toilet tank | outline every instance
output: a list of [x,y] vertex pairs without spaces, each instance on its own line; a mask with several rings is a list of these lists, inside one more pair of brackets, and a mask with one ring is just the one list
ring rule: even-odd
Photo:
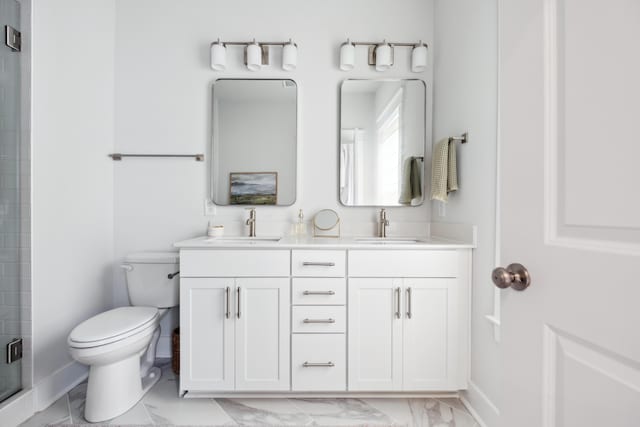
[[121,266],[125,271],[129,299],[132,306],[145,306],[163,308],[169,308],[179,305],[179,274],[171,278],[167,277],[179,271],[179,254],[175,252],[145,252],[131,254],[125,257],[125,263]]

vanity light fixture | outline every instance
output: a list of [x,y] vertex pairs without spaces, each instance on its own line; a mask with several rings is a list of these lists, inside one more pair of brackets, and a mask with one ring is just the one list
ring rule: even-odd
[[248,44],[245,49],[246,55],[245,63],[247,67],[250,71],[259,71],[263,63],[262,60],[262,49],[260,45],[254,39],[252,43]]
[[350,71],[354,68],[355,58],[355,47],[353,43],[347,38],[347,42],[341,45],[340,54],[340,69],[344,71]]
[[226,50],[227,46],[244,46],[244,63],[250,71],[258,71],[264,66],[269,65],[269,46],[281,46],[283,50],[282,55],[282,66],[283,70],[288,71],[295,70],[297,63],[297,45],[291,40],[283,42],[259,42],[254,39],[251,41],[222,41],[219,39],[211,44],[211,68],[216,71],[224,71],[226,68]]
[[384,40],[382,44],[377,45],[375,49],[375,67],[377,71],[387,71],[393,64],[393,48]]
[[411,64],[411,70],[414,72],[421,72],[425,70],[427,65],[428,51],[428,46],[421,41],[417,43],[393,42],[388,42],[384,40],[381,42],[358,42],[347,39],[347,42],[342,44],[340,50],[340,69],[344,71],[349,71],[353,70],[355,63],[355,46],[368,46],[368,64],[375,67],[376,71],[386,71],[394,65],[394,47],[412,47]]
[[217,41],[211,44],[211,68],[217,71],[224,71],[226,68],[226,47],[220,42],[220,38]]
[[426,70],[428,58],[428,53],[427,46],[420,40],[418,44],[412,49],[411,68],[413,72],[421,72]]
[[283,46],[282,59],[282,66],[283,70],[288,71],[296,70],[295,69],[297,65],[297,48],[290,38],[288,43]]

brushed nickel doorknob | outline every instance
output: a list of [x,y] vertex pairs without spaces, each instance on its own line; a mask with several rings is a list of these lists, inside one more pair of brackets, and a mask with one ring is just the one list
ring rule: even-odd
[[520,291],[525,290],[531,283],[531,278],[527,269],[522,265],[518,263],[512,263],[505,268],[499,267],[494,269],[492,273],[492,281],[498,288],[503,289],[510,287],[515,290]]

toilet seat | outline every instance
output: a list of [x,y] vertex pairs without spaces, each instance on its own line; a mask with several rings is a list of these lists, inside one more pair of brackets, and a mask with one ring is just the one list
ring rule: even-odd
[[148,329],[148,328],[156,325],[159,314],[158,309],[154,307],[136,307],[122,307],[110,310],[99,314],[83,322],[73,329],[69,336],[68,341],[69,346],[73,348],[89,348],[98,347],[117,342],[137,334]]

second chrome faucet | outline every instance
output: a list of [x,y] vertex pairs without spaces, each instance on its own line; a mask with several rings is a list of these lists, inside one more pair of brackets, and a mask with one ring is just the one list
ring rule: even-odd
[[387,214],[385,209],[384,208],[380,210],[380,211],[378,227],[379,232],[378,233],[378,237],[384,238],[387,237],[387,228],[389,227],[390,223],[387,217]]
[[246,221],[246,225],[249,226],[249,237],[256,237],[256,209],[254,208],[247,208],[248,211],[249,209],[249,217]]

